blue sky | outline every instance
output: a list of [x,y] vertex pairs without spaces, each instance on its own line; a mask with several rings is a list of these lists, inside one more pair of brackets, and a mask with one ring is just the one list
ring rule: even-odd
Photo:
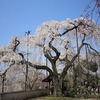
[[51,20],[57,20],[59,21],[67,19],[65,18],[69,18],[73,19],[79,17],[82,13],[85,7],[89,2],[91,0],[0,0],[0,46],[7,45],[12,35],[17,35],[24,36],[25,32],[26,31],[31,30],[31,34],[34,34],[37,27],[41,25],[44,22]]

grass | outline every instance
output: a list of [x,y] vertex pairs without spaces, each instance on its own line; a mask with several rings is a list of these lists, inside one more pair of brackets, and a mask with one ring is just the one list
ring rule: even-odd
[[75,99],[63,97],[42,97],[38,99],[35,100],[75,100]]
[[[70,97],[40,97],[40,98],[31,99],[31,100],[97,100],[97,99],[77,99],[77,98],[70,98]],[[99,99],[98,100],[99,100]]]

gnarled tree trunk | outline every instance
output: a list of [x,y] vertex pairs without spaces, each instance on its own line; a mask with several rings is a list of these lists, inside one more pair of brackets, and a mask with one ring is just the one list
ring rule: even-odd
[[62,96],[62,80],[59,79],[59,77],[55,77],[54,75],[53,81],[54,89],[54,94],[53,92],[54,96]]

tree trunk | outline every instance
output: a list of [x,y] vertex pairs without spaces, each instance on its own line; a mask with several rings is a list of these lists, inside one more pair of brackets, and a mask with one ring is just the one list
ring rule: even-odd
[[54,94],[53,92],[54,96],[62,96],[62,81],[60,80],[56,77],[53,78],[54,90]]
[[73,84],[74,82],[73,86],[74,88],[77,87],[77,75],[78,77],[77,73],[77,69],[76,69],[73,67],[74,74],[73,72],[74,76],[73,77]]

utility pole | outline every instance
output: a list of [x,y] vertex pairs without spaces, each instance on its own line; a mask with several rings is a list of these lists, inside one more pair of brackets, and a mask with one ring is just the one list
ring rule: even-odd
[[6,78],[4,77],[6,76],[5,73],[2,75],[2,92],[4,92],[4,87]]
[[[78,77],[80,78],[78,80],[79,82],[77,82],[77,85],[79,85],[79,89],[81,90],[79,91],[80,97],[82,96],[82,93],[81,93],[82,92],[82,89],[81,89],[81,69],[80,69],[80,57],[79,56],[80,54],[78,54]],[[77,28],[76,28],[76,46],[77,46],[77,54],[79,51],[78,51],[78,48],[79,48],[79,40],[78,40],[78,33],[77,33]],[[79,80],[80,80],[80,81]],[[78,84],[79,83],[79,84]]]
[[[26,32],[25,31],[25,35],[27,36],[27,46],[26,44],[27,48],[27,51],[26,56],[27,62],[29,61],[28,56],[29,51],[28,46],[29,48],[29,42],[28,44],[29,40],[29,37],[30,31]],[[27,91],[28,79],[28,62],[27,64],[26,62],[26,67],[25,80],[25,91]]]
[[[46,66],[48,66],[48,59],[46,57]],[[46,70],[46,76],[48,76],[48,72]]]

